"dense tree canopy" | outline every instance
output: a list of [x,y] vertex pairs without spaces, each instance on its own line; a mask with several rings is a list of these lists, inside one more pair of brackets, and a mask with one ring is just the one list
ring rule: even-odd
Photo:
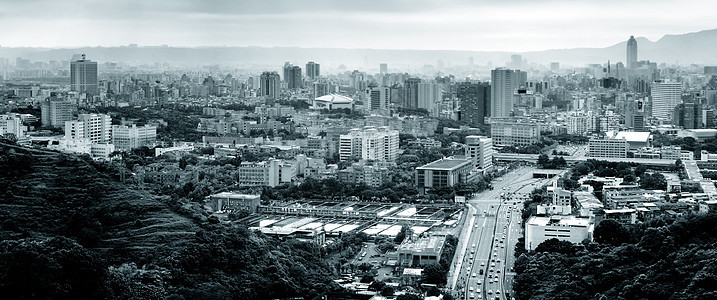
[[[515,270],[517,274],[514,286],[517,298],[524,299],[712,299],[717,297],[717,290],[713,289],[717,281],[717,250],[713,247],[717,240],[717,214],[712,213],[705,215],[687,215],[676,219],[660,216],[623,230],[613,222],[602,221],[595,230],[597,243],[585,243],[571,246],[557,247],[561,251],[538,251],[522,254],[516,261]],[[620,231],[624,237],[617,236]]]

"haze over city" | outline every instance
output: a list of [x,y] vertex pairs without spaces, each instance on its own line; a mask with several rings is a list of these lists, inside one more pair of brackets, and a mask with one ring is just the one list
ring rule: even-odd
[[0,0],[0,295],[8,299],[131,299],[346,300],[715,299],[717,290],[717,40],[716,6],[708,1],[525,1],[375,1],[257,1],[119,0],[97,1]]
[[520,52],[583,47],[607,47],[624,40],[627,34],[657,40],[666,34],[679,34],[717,28],[717,22],[713,14],[714,2],[707,0],[667,1],[575,1],[559,0],[537,1],[309,1],[148,1],[130,0],[91,1],[85,0],[66,2],[47,0],[0,1],[0,27],[5,29],[0,34],[0,45],[12,47],[65,47],[138,45],[147,46],[253,46],[272,47],[276,46],[342,48],[499,51]]

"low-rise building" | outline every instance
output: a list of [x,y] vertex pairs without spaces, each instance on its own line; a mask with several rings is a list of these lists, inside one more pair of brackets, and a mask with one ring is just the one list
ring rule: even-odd
[[231,212],[242,211],[253,213],[257,212],[258,208],[261,203],[260,195],[247,194],[243,194],[231,192],[223,192],[208,196],[205,202],[214,212],[219,211],[227,211]]
[[286,183],[290,183],[294,181],[297,174],[296,165],[279,159],[273,159],[266,162],[242,162],[237,169],[238,186],[265,186],[274,187]]
[[445,235],[428,235],[421,237],[406,237],[397,250],[398,258],[397,265],[403,267],[408,267],[423,266],[435,263],[439,263],[446,237]]
[[535,250],[539,244],[549,239],[556,238],[560,240],[568,241],[576,244],[586,240],[593,240],[594,223],[588,218],[582,218],[571,216],[564,216],[554,215],[549,217],[537,216],[532,216],[526,221],[525,236],[525,244],[526,250]]
[[474,164],[472,159],[468,158],[464,159],[458,158],[444,158],[416,168],[415,179],[420,193],[423,194],[427,191],[434,188],[451,187],[461,183],[469,183],[474,182],[477,178],[474,172]]
[[495,145],[508,146],[528,146],[540,142],[541,138],[541,123],[525,118],[494,118],[490,120],[491,128],[491,135],[492,141]]
[[603,205],[592,192],[586,191],[576,191],[572,194],[577,208],[581,217],[593,217],[603,209]]
[[645,200],[644,194],[646,190],[640,189],[638,185],[617,185],[615,186],[603,186],[603,199],[607,208],[612,209],[631,207],[635,204],[644,202]]

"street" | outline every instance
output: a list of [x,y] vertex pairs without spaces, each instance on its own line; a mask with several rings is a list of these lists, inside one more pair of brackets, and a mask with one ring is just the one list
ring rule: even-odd
[[449,285],[459,292],[462,299],[509,299],[511,292],[514,273],[510,272],[514,262],[513,254],[515,245],[521,234],[521,213],[523,197],[531,192],[534,188],[548,182],[548,179],[532,179],[534,167],[521,167],[493,181],[494,190],[488,190],[476,195],[468,201],[469,211],[475,215],[463,226],[473,226],[465,231],[461,238],[469,237],[459,244],[458,254],[454,269],[449,280]]

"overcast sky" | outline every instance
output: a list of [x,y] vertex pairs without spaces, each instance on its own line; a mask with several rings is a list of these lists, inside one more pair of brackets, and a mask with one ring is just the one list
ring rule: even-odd
[[403,49],[438,49],[492,51],[497,50],[518,52],[562,48],[591,47],[606,47],[625,40],[631,35],[656,41],[665,34],[677,34],[717,28],[716,2],[712,0],[655,0],[651,1],[611,0],[592,1],[582,0],[471,0],[455,1],[433,0],[209,0],[201,1],[179,0],[80,0],[68,1],[46,0],[0,0],[0,46],[48,46],[52,47],[115,46],[135,43],[145,47],[166,44],[173,46],[289,46],[312,47]]

